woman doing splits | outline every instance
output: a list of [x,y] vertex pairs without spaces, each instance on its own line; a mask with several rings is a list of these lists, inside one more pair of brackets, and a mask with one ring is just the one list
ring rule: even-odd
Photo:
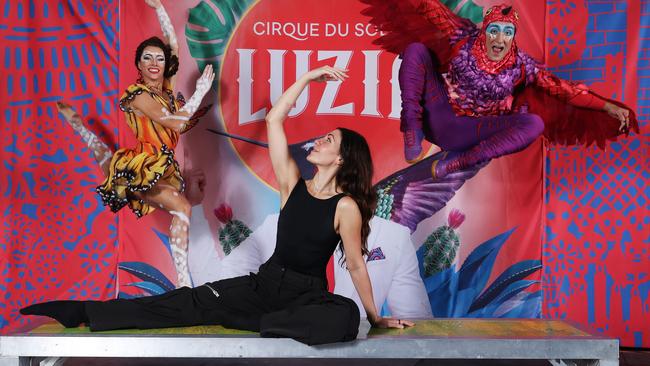
[[292,106],[310,81],[344,80],[348,75],[342,70],[325,66],[305,74],[283,94],[266,116],[270,158],[280,192],[281,206],[277,234],[277,245],[271,258],[259,268],[259,273],[209,283],[195,288],[184,287],[158,296],[104,301],[56,301],[32,305],[21,310],[22,314],[50,316],[68,328],[87,323],[92,331],[128,328],[151,328],[219,324],[227,327],[260,332],[262,337],[290,337],[310,345],[352,340],[356,338],[360,317],[355,301],[327,292],[326,265],[338,244],[343,248],[346,266],[372,326],[401,328],[414,325],[411,321],[379,317],[372,295],[372,289],[365,263],[366,245],[376,198],[371,183],[373,169],[369,148],[364,138],[355,132],[340,127],[317,140],[307,159],[316,167],[317,171],[313,179],[306,181],[301,178],[296,164],[289,153],[283,122]]

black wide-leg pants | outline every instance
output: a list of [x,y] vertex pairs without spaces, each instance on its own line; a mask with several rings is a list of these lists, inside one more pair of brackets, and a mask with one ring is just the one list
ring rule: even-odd
[[262,337],[289,337],[310,345],[354,340],[357,335],[360,319],[358,307],[353,300],[328,292],[326,282],[318,278],[301,274],[272,263],[264,263],[258,273],[209,283],[195,288],[184,287],[160,295],[131,299],[118,299],[102,302],[87,302],[85,306],[90,328],[94,331],[133,328],[146,329],[201,325],[221,325],[225,327],[260,332]]

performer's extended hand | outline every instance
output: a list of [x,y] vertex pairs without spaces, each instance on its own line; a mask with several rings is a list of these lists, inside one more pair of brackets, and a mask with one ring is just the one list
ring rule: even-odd
[[398,319],[383,317],[379,317],[379,318],[371,322],[371,326],[378,328],[397,328],[402,329],[406,327],[410,327],[415,326],[415,323],[411,321],[402,319]]
[[310,71],[306,74],[307,78],[311,81],[323,82],[324,81],[343,81],[348,78],[347,70],[340,69],[335,67],[328,66],[324,66]]
[[196,86],[196,93],[200,93],[203,95],[205,95],[211,86],[214,80],[215,76],[212,65],[208,64],[204,69],[202,75],[197,79]]
[[66,102],[62,101],[57,101],[56,104],[58,111],[63,115],[66,120],[72,123],[79,124],[81,123],[81,119],[80,117],[74,109],[72,109],[72,106]]
[[618,119],[621,123],[619,130],[624,132],[629,129],[629,116],[630,112],[629,110],[608,102],[606,102],[603,108],[611,117]]
[[145,3],[152,8],[155,9],[159,8],[161,5],[161,1],[159,0],[145,0]]

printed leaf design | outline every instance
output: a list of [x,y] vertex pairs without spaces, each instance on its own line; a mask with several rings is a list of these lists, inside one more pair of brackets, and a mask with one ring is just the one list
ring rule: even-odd
[[156,268],[144,262],[120,262],[117,267],[141,279],[152,283],[160,287],[166,291],[169,291],[175,289],[174,284]]
[[[503,314],[499,313],[499,308],[494,314],[504,318],[539,318],[541,313],[542,295],[542,291],[540,290],[529,294],[523,298],[523,300],[517,302],[514,306],[510,306],[510,310],[504,313]],[[508,305],[506,302],[504,305]]]
[[159,231],[154,228],[153,230],[155,234],[156,234],[163,244],[167,250],[171,257],[172,253],[169,241],[169,236]]
[[[476,24],[483,22],[483,12],[484,8],[476,4],[474,1],[470,0],[466,1],[462,0],[440,0],[445,6],[453,11],[459,16],[470,20]],[[458,7],[461,3],[464,3],[459,10]]]
[[529,280],[521,280],[509,284],[500,294],[500,295],[494,298],[492,302],[480,307],[470,307],[469,315],[478,317],[485,316],[489,316],[492,314],[505,303],[514,298],[516,303],[517,301],[516,296],[520,294],[525,294],[524,290],[533,285],[539,283],[539,281]]
[[188,23],[185,28],[185,34],[189,50],[191,55],[196,61],[201,72],[207,64],[212,64],[218,71],[218,64],[220,59],[223,55],[225,48],[238,20],[253,1],[251,0],[210,0],[208,1],[202,1],[196,6],[189,11]]
[[526,260],[514,264],[501,274],[484,293],[480,295],[472,305],[469,310],[471,312],[486,305],[495,298],[500,296],[504,289],[514,282],[521,279],[525,278],[542,267],[542,264],[540,260]]
[[162,294],[166,292],[162,287],[154,283],[147,281],[142,281],[144,282],[139,282],[131,283],[127,284],[127,286],[131,286],[139,288],[145,291],[151,295],[158,295]]
[[516,263],[504,271],[486,288],[487,283],[492,274],[494,264],[500,250],[515,229],[512,229],[486,241],[472,251],[458,271],[456,271],[456,265],[430,276],[426,276],[424,265],[425,247],[420,247],[417,252],[421,273],[431,305],[434,317],[541,317],[541,291],[531,293],[524,291],[540,281],[523,279],[541,268],[541,263],[537,260],[528,260]]
[[484,289],[490,276],[491,271],[499,251],[514,229],[512,229],[485,242],[476,248],[467,258],[461,267],[459,274],[458,287],[460,292],[463,296],[463,302],[458,304],[456,308],[457,316],[467,313],[471,304],[474,300]]
[[[454,265],[450,268],[441,272],[438,272],[436,275],[424,278],[425,289],[427,291],[434,317],[451,317],[454,312],[458,295],[458,288],[457,284],[458,280],[458,274]],[[422,258],[420,253],[418,250],[418,259]]]

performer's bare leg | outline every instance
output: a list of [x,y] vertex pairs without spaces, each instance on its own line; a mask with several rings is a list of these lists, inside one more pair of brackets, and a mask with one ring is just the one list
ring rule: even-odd
[[78,113],[72,109],[70,105],[64,102],[57,102],[56,105],[58,110],[73,129],[79,133],[83,140],[93,152],[95,158],[103,172],[104,176],[108,176],[109,172],[110,163],[113,153],[110,147],[84,126],[84,122]]
[[136,195],[148,204],[165,210],[172,215],[172,219],[170,227],[170,243],[172,254],[178,277],[178,287],[188,286],[192,286],[188,265],[188,246],[190,223],[191,209],[191,205],[185,196],[173,187],[161,181],[148,191]]

